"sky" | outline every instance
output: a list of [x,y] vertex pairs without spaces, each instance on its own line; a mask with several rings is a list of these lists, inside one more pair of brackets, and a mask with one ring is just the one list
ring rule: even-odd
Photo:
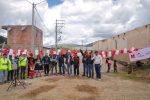
[[[58,42],[61,43],[71,44],[70,43],[82,44],[81,40],[82,41],[86,44],[99,40],[105,39],[121,33],[126,32],[135,28],[148,24],[150,24],[150,0],[45,0],[45,1],[35,6],[38,12],[39,13],[35,12],[35,20],[34,22],[36,26],[40,28],[43,32],[43,42],[44,46],[48,46],[54,44],[55,34],[55,25],[56,19],[59,20],[65,20],[65,23],[63,29],[62,28],[61,41]],[[40,2],[44,0],[0,0],[0,26],[5,25],[22,25],[31,24],[32,14],[32,6],[29,2],[33,3],[34,2],[35,4]],[[0,29],[0,35],[7,36],[6,31]]]

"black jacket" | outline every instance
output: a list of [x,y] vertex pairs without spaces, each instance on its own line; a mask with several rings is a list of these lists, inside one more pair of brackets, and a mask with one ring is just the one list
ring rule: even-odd
[[83,57],[82,59],[82,63],[86,63],[87,58],[85,54],[84,54],[82,50],[80,50],[81,53]]

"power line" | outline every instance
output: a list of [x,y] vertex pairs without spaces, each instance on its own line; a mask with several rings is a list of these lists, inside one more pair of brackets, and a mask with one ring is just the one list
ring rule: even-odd
[[46,26],[44,22],[37,9],[35,7],[35,11],[36,11],[38,16],[43,24],[47,30],[49,33],[50,31]]

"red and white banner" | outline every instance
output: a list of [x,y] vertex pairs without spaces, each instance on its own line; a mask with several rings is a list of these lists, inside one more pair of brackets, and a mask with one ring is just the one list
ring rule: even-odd
[[150,47],[146,47],[148,48],[145,48],[133,51],[132,53],[129,53],[130,61],[136,61],[145,59],[150,58]]

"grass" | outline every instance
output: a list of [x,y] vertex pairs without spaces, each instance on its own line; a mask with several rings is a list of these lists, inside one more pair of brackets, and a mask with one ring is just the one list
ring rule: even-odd
[[129,74],[127,73],[129,72],[120,71],[122,72],[114,73],[110,73],[107,75],[112,76],[117,77],[117,76],[123,79],[129,80],[140,81],[150,83],[150,64],[149,66],[147,65],[144,66],[140,68],[137,68],[133,73]]

